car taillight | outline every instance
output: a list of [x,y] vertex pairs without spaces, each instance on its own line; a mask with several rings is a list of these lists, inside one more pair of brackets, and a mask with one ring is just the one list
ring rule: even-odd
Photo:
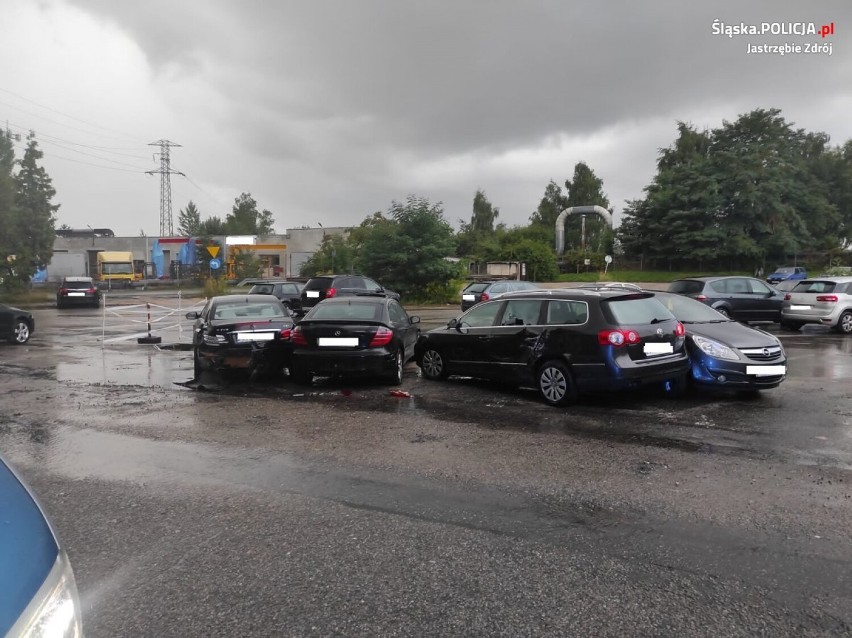
[[695,299],[702,302],[707,300],[707,296],[702,294],[700,294],[696,296]]
[[291,333],[291,338],[294,345],[308,346],[308,344],[306,339],[302,331],[301,326],[296,326]]
[[96,290],[95,288],[90,288],[86,290],[88,291],[86,292],[93,294],[97,291]]
[[486,292],[482,292],[484,293],[481,293],[481,302],[484,302],[490,300],[490,296]]
[[292,330],[291,328],[282,328],[280,332],[279,333],[279,339],[282,340],[291,340]]
[[60,295],[64,295],[67,294],[68,290],[69,289],[63,288],[59,288],[58,292],[59,292]]
[[787,301],[791,300],[791,295],[790,293],[786,293],[784,297],[784,300]]
[[820,295],[816,297],[816,301],[821,302],[837,302],[838,300],[838,296],[834,295]]
[[675,335],[679,337],[684,336],[685,332],[685,329],[682,323],[678,322],[674,331]]
[[640,337],[634,330],[623,330],[617,329],[615,330],[601,330],[598,334],[598,340],[600,345],[610,345],[618,347],[625,345],[635,344],[640,342]]
[[326,292],[326,298],[331,298],[335,296],[336,294],[336,289],[332,287],[333,288],[328,288]]
[[383,326],[377,330],[377,331],[369,343],[369,347],[380,347],[386,345],[391,342],[393,338],[393,331]]

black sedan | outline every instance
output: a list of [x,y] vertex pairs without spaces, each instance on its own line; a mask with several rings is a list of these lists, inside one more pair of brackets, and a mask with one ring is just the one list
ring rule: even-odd
[[225,295],[211,298],[200,312],[194,311],[186,314],[186,318],[195,320],[193,331],[193,348],[194,370],[197,379],[203,370],[225,371],[243,370],[253,374],[276,373],[288,365],[292,348],[291,337],[294,321],[290,311],[273,295]]
[[780,341],[774,336],[762,330],[732,320],[702,303],[681,295],[668,293],[655,293],[659,299],[686,328],[687,344],[691,369],[691,381],[698,385],[717,388],[733,388],[750,392],[774,388],[782,383],[786,374],[786,355]]
[[278,298],[286,306],[291,309],[295,309],[299,307],[301,294],[304,284],[296,282],[269,279],[271,280],[259,280],[255,282],[249,290],[249,294],[271,294]]
[[414,356],[414,347],[420,333],[419,326],[420,318],[408,315],[397,300],[387,297],[350,296],[323,300],[309,311],[293,331],[293,350],[290,374],[295,382],[306,385],[310,384],[315,376],[326,376],[348,374],[374,375],[396,385],[401,384],[404,364]]
[[0,304],[0,339],[4,339],[16,345],[22,345],[28,342],[34,330],[34,321],[33,316],[30,312],[4,304]]

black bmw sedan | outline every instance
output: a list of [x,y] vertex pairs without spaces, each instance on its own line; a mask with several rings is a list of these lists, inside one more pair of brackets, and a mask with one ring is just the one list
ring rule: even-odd
[[669,293],[655,293],[660,300],[686,328],[688,354],[690,359],[691,381],[700,386],[720,388],[733,388],[750,392],[774,388],[782,383],[786,374],[786,354],[780,341],[768,332],[735,321],[700,302],[681,295]]
[[315,376],[326,376],[350,374],[370,375],[396,385],[401,384],[404,364],[414,356],[414,348],[420,333],[418,316],[409,316],[397,300],[387,297],[348,296],[337,298],[326,298],[311,309],[293,330],[293,350],[290,374],[296,383],[309,385]]
[[200,312],[194,311],[186,314],[186,318],[195,320],[193,328],[193,348],[194,370],[196,378],[205,370],[215,370],[219,372],[234,370],[243,370],[253,374],[277,373],[287,366],[292,348],[291,337],[294,321],[291,314],[281,301],[271,295],[226,295],[211,298]]

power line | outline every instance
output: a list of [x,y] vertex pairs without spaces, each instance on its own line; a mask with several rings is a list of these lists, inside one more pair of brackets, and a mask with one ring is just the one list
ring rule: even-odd
[[[64,117],[87,125],[99,129],[122,136],[129,140],[132,139],[137,142],[134,138],[122,132],[72,116],[52,108],[39,103],[13,92],[6,89],[0,88],[0,92],[2,92],[46,110],[55,113]],[[26,112],[19,107],[7,104],[7,106]],[[30,113],[35,116],[50,120],[42,116]]]

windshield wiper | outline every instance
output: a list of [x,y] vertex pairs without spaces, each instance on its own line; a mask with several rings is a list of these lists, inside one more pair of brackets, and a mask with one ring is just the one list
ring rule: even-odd
[[661,319],[655,318],[650,321],[650,324],[655,324],[663,322],[667,320],[668,319]]

